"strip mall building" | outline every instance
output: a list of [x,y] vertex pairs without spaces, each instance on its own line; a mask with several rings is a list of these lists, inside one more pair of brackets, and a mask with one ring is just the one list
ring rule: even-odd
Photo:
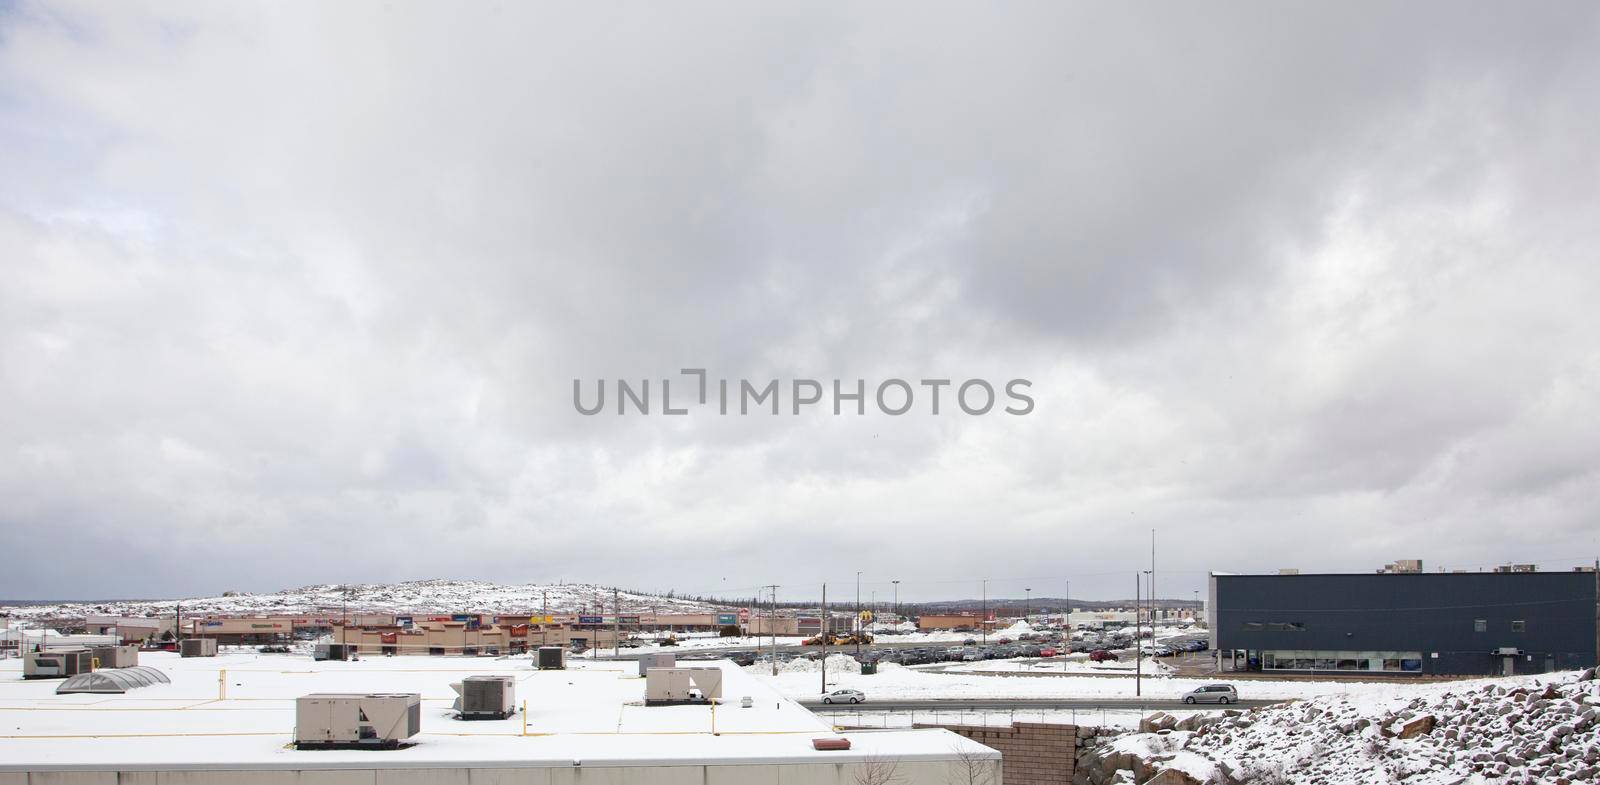
[[[550,614],[415,614],[409,615],[356,613],[344,618],[335,612],[309,615],[235,617],[213,616],[184,617],[182,626],[185,637],[212,638],[229,645],[256,645],[286,642],[296,636],[332,634],[334,641],[360,646],[358,651],[377,653],[492,654],[521,651],[531,646],[554,645],[613,646],[618,632],[624,640],[636,635],[660,632],[711,632],[749,620],[739,612],[692,614]],[[108,628],[117,626],[112,620],[106,620]]]

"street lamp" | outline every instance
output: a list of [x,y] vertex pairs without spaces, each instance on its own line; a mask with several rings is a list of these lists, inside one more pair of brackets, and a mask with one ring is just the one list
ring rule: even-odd
[[1029,618],[1031,607],[1031,587],[1025,589],[1025,609],[1023,621],[1027,622]]
[[856,653],[856,659],[860,662],[861,652],[861,639],[863,631],[861,618],[860,585],[860,579],[863,571],[856,571],[856,601],[855,605]]
[[900,609],[898,601],[898,588],[899,580],[892,580],[891,582],[894,587],[894,613],[897,623],[901,622]]

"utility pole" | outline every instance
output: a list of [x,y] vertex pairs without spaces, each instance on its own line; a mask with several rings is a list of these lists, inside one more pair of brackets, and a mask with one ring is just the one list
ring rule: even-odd
[[1065,583],[1066,589],[1066,608],[1063,620],[1063,625],[1070,627],[1070,616],[1072,609],[1070,594],[1070,579],[1066,579]]
[[1025,587],[1025,610],[1023,620],[1026,624],[1029,618],[1031,609],[1031,587]]
[[987,578],[982,580],[982,610],[980,620],[980,625],[982,636],[982,642],[986,647],[987,641],[988,620],[987,617]]
[[1140,625],[1140,598],[1141,580],[1140,576],[1136,571],[1136,589],[1135,602],[1136,630],[1135,634],[1136,656],[1136,697],[1141,696],[1142,660],[1142,629]]
[[618,589],[614,587],[614,623],[613,627],[614,645],[614,656],[620,657],[620,593]]
[[856,632],[855,638],[856,654],[856,658],[859,662],[861,658],[861,639],[864,631],[862,627],[861,618],[860,583],[861,571],[856,571],[856,578],[855,626]]
[[821,688],[822,695],[827,693],[826,670],[826,664],[828,653],[828,644],[831,633],[831,620],[826,597],[827,585],[825,582],[822,587],[821,620],[821,630],[820,635],[822,644],[821,673],[822,677]]
[[899,580],[891,580],[894,587],[894,613],[897,625],[902,621],[901,617],[899,601],[898,600],[898,588]]
[[550,619],[548,613],[548,590],[542,590],[542,597],[541,632],[541,646],[548,645],[548,629],[550,625]]

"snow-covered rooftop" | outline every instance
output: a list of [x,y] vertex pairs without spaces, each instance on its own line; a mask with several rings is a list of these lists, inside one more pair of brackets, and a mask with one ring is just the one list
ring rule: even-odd
[[[54,695],[58,680],[23,681],[18,660],[0,660],[0,771],[80,769],[152,770],[237,768],[242,769],[400,768],[474,764],[515,766],[632,765],[699,763],[849,762],[874,758],[947,760],[959,749],[988,757],[995,753],[944,730],[852,733],[849,753],[813,751],[812,739],[839,735],[823,720],[728,662],[693,664],[721,666],[725,674],[722,705],[643,706],[644,683],[634,662],[578,662],[563,671],[535,671],[527,658],[368,657],[356,662],[316,662],[305,656],[228,653],[218,657],[181,659],[171,653],[142,653],[140,663],[163,670],[172,680],[125,695]],[[297,751],[291,747],[296,697],[315,692],[416,692],[423,697],[422,731],[412,748],[395,751]],[[506,720],[465,722],[453,719],[451,683],[474,674],[510,674],[516,677],[516,696],[528,709]],[[740,708],[744,696],[752,697],[753,707]]]

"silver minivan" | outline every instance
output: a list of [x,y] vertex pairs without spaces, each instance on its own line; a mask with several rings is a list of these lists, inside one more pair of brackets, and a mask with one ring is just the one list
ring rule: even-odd
[[1182,699],[1185,704],[1207,703],[1230,704],[1238,701],[1238,697],[1235,687],[1229,684],[1213,684],[1200,687],[1186,694]]

